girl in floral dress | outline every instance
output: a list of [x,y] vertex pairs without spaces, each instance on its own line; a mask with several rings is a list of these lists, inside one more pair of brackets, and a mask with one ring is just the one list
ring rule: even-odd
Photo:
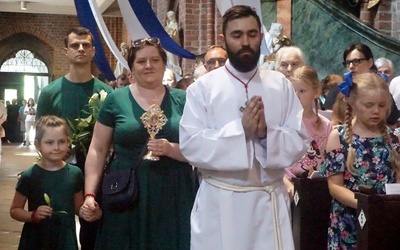
[[293,198],[294,186],[291,180],[295,176],[300,177],[309,175],[315,170],[319,170],[320,165],[323,161],[323,155],[329,135],[332,129],[332,125],[328,119],[318,113],[318,99],[321,93],[321,86],[319,82],[317,72],[312,68],[308,66],[302,66],[295,71],[293,77],[290,79],[293,84],[297,95],[304,109],[302,120],[306,128],[310,143],[309,147],[305,155],[294,164],[285,169],[284,183],[289,193],[291,198]]
[[345,76],[345,81],[339,85],[341,92],[346,96],[347,110],[344,124],[339,126],[331,132],[327,144],[325,156],[325,163],[321,166],[321,170],[327,177],[328,187],[333,199],[331,204],[330,223],[328,230],[328,249],[356,249],[356,216],[357,200],[353,197],[361,184],[373,187],[378,194],[385,194],[385,183],[393,183],[397,181],[396,174],[399,170],[400,163],[398,154],[400,150],[399,139],[386,124],[386,117],[390,111],[391,99],[388,86],[380,76],[374,73],[365,73],[354,75],[354,81],[352,72],[347,72]]

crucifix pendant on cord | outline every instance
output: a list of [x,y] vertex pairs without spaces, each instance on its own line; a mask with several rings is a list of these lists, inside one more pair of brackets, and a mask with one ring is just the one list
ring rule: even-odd
[[[243,85],[245,89],[246,96],[246,100],[245,105],[249,99],[248,92],[248,86],[251,81],[255,76],[258,70],[258,68],[257,67],[254,73],[246,83],[238,77],[231,72],[225,64],[225,67],[228,73],[231,75]],[[246,107],[241,106],[239,109],[239,111],[243,113],[245,108]]]

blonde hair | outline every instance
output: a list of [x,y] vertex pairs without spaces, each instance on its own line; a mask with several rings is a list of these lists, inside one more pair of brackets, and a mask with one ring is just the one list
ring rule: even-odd
[[[321,87],[316,70],[311,67],[307,66],[302,66],[295,70],[295,71],[291,80],[300,80],[312,87],[313,90],[319,95],[321,92]],[[318,114],[318,110],[319,103],[318,98],[314,98],[315,115],[316,114],[317,115],[317,119],[313,124],[314,128],[318,130],[321,128],[322,122],[321,118]]]
[[70,141],[69,137],[70,133],[69,128],[66,121],[63,119],[53,115],[49,115],[47,116],[43,116],[38,120],[36,121],[35,126],[36,130],[35,139],[38,143],[40,143],[47,129],[51,127],[51,128],[60,127],[62,128],[65,134],[68,139],[68,141]]
[[340,92],[339,92],[333,105],[332,112],[332,116],[331,120],[332,126],[335,126],[340,125],[344,123],[346,114],[347,106],[346,98],[344,94]]
[[[345,138],[348,144],[348,155],[346,161],[346,165],[348,169],[351,173],[356,175],[354,167],[355,159],[355,150],[352,146],[352,140],[353,136],[352,127],[352,109],[349,103],[354,103],[359,98],[363,98],[359,96],[360,90],[375,91],[383,90],[385,92],[388,105],[387,114],[389,114],[391,105],[390,94],[388,86],[385,82],[384,79],[375,73],[364,73],[360,74],[354,75],[353,82],[351,87],[350,94],[347,101],[347,108],[345,118],[346,130],[346,134]],[[391,160],[392,169],[396,171],[396,172],[400,171],[400,160],[398,155],[390,138],[387,125],[386,124],[386,119],[383,119],[378,125],[379,130],[383,137],[385,142],[389,145],[391,153]]]

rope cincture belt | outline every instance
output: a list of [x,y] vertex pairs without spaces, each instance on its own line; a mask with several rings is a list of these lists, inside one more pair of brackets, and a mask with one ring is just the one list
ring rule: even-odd
[[282,246],[281,231],[279,223],[278,214],[277,200],[276,196],[275,189],[282,184],[282,180],[277,181],[267,186],[261,186],[257,187],[251,186],[238,186],[230,184],[225,183],[208,177],[204,177],[203,180],[213,186],[226,190],[237,192],[245,192],[260,191],[264,191],[271,195],[271,199],[273,207],[273,218],[274,230],[274,234],[276,245],[276,250],[282,250],[283,248]]

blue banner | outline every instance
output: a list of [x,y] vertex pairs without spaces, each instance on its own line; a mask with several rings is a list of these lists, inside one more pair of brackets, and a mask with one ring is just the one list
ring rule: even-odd
[[148,0],[128,0],[137,18],[141,24],[148,34],[152,37],[157,37],[161,40],[162,47],[173,54],[177,55],[177,56],[189,59],[195,59],[197,56],[188,51],[184,49],[173,40],[164,29],[164,28],[159,21],[152,9],[150,4]]
[[116,79],[112,70],[105,55],[100,36],[97,28],[97,24],[95,20],[90,6],[88,0],[74,0],[78,18],[81,25],[82,26],[90,30],[94,38],[93,46],[95,46],[95,52],[94,61],[99,69],[105,76],[108,81],[111,81]]

